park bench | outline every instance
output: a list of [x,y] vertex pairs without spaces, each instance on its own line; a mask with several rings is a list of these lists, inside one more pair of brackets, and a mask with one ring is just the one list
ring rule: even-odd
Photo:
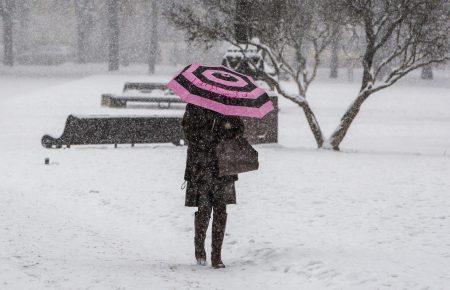
[[[278,143],[278,101],[277,94],[270,89],[268,93],[275,107],[274,111],[261,120],[253,118],[242,118],[247,129],[246,132],[246,136],[251,142],[256,144],[261,143]],[[164,91],[164,96],[154,97],[147,96],[145,97],[138,97],[128,96],[123,99],[117,96],[113,97],[109,97],[113,100],[118,102],[126,100],[140,102],[151,102],[158,103],[158,107],[161,108],[160,104],[165,102],[169,105],[165,108],[170,108],[170,103],[183,103],[180,99],[173,94],[171,90],[167,89],[166,83],[133,82],[128,82],[124,84],[123,93],[126,93],[130,91],[136,91],[143,94],[149,94],[156,90]],[[126,106],[126,102],[119,105],[120,107]]]
[[[116,148],[118,144],[127,144],[156,143],[172,143],[176,145],[184,145],[184,138],[181,126],[182,114],[175,114],[167,116],[152,115],[147,116],[79,116],[69,115],[62,134],[58,139],[48,135],[43,136],[41,142],[45,148],[60,148],[64,145],[68,147],[75,145],[114,144]],[[170,92],[163,83],[136,83],[128,82],[124,85],[123,92],[138,91],[141,95],[136,96],[130,95],[122,96],[107,94],[102,94],[102,104],[111,107],[126,107],[126,102],[143,102],[158,103],[158,107],[162,108],[159,103],[173,103],[184,103]],[[262,119],[248,118],[242,118],[245,125],[245,136],[251,144],[278,143],[278,101],[276,95],[271,95],[271,99],[276,109]],[[155,90],[164,91],[164,96],[148,96]]]
[[[116,108],[121,108],[126,107],[128,102],[147,103],[153,103],[158,105],[158,108],[170,108],[172,103],[183,103],[183,101],[172,93],[166,86],[166,84],[162,83],[144,83],[126,82],[123,89],[123,94],[119,95],[113,94],[101,94],[101,105],[104,106]],[[165,104],[164,106],[160,104]]]
[[[158,108],[170,108],[172,103],[183,103],[182,100],[177,97],[160,97],[138,96],[128,96],[108,94],[102,94],[101,99],[101,105],[113,108],[121,108],[126,107],[128,102],[151,103],[156,103],[158,106]],[[166,106],[162,106],[161,104],[167,104]]]
[[[169,97],[158,96],[160,97],[143,96],[127,96],[107,95],[103,95],[105,102],[110,102],[114,103],[109,107],[125,107],[127,101],[148,102],[158,103],[158,107],[161,108],[160,104],[165,102],[169,105],[165,108],[170,108],[170,103],[182,103],[181,99],[175,96],[171,91],[167,89],[166,84],[162,83],[148,83],[128,82],[124,84],[123,93],[126,93],[130,91],[136,91],[143,94],[149,94],[155,90],[164,91],[164,95]],[[244,122],[246,129],[245,135],[249,142],[254,144],[267,143],[278,143],[278,99],[276,93],[269,91],[269,95],[275,107],[274,111],[270,113],[262,119],[248,118],[242,118]]]
[[170,90],[168,90],[165,83],[161,83],[137,82],[126,82],[123,89],[124,94],[125,92],[135,90],[144,93],[149,93],[154,90],[159,90],[166,91],[166,90],[171,94],[172,94]]
[[181,117],[176,117],[146,116],[142,117],[130,116],[120,116],[116,117],[110,116],[77,116],[69,115],[66,121],[65,127],[61,136],[58,139],[48,135],[43,136],[41,142],[43,147],[48,148],[60,148],[64,145],[69,148],[73,145],[114,144],[116,148],[118,144],[132,144],[130,145],[145,143],[172,143],[176,145],[182,145],[184,141],[183,133],[181,127]]
[[[70,148],[71,145],[114,144],[116,148],[118,144],[130,144],[155,143],[172,143],[176,145],[182,145],[185,143],[181,125],[182,116],[79,116],[69,115],[66,121],[65,127],[61,136],[57,138],[47,135],[43,136],[41,142],[43,147],[48,148],[61,148],[63,145]],[[245,125],[245,136],[251,144],[274,143],[278,143],[278,103],[276,97],[270,97],[276,108],[262,119],[250,118],[242,118]]]

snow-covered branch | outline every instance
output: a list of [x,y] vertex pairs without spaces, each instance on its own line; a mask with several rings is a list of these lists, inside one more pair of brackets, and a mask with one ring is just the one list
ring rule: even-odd
[[419,68],[430,65],[436,63],[442,63],[447,61],[450,60],[449,56],[438,59],[433,59],[425,62],[419,63],[416,64],[411,66],[406,69],[396,69],[390,74],[389,75],[385,82],[382,83],[371,89],[370,92],[371,94],[391,86],[397,82],[399,80],[410,72]]
[[[449,30],[448,21],[442,8],[445,0],[437,0],[430,3],[423,0],[397,0],[385,1],[381,3],[373,2],[369,5],[356,6],[352,0],[345,1],[351,8],[352,16],[359,19],[366,36],[366,44],[362,63],[363,67],[363,75],[361,87],[357,96],[345,113],[336,129],[330,138],[328,143],[337,151],[342,141],[365,100],[375,93],[393,85],[413,70],[436,63],[449,61],[448,46],[448,36]],[[378,84],[376,79],[380,75],[382,70],[391,65],[396,62],[396,68],[392,69],[382,82]],[[378,60],[381,55],[385,56],[379,63]],[[374,15],[382,15],[378,19]]]

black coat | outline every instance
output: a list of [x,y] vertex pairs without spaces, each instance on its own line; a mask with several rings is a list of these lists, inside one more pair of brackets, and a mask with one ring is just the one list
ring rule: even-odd
[[[206,184],[214,185],[223,184],[223,185],[232,183],[238,179],[237,175],[218,177],[218,162],[215,151],[218,144],[223,140],[231,139],[237,136],[242,136],[244,132],[244,125],[241,119],[237,117],[226,116],[194,105],[188,104],[183,118],[182,125],[188,144],[186,167],[184,179],[188,182],[188,187],[194,187],[191,185]],[[206,193],[187,189],[186,206],[197,206],[195,201],[198,195]],[[230,196],[230,201],[234,198]],[[195,188],[200,188],[196,185]]]

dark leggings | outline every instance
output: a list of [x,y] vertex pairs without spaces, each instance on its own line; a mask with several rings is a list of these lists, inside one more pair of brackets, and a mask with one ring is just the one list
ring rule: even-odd
[[211,206],[210,204],[206,203],[200,203],[198,207],[198,211],[202,216],[206,216],[210,217],[212,211],[214,211],[214,215],[217,216],[215,215],[219,216],[226,215],[226,204],[217,205]]
[[198,207],[198,211],[200,215],[206,217],[210,217],[213,210],[215,216],[221,216],[226,215],[226,204],[222,200],[222,191],[214,186],[210,189],[206,189],[210,192],[208,194],[204,194],[199,196],[197,202]]

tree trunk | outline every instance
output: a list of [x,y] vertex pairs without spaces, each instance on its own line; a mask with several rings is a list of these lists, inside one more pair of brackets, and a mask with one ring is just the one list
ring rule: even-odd
[[87,40],[88,32],[87,34],[88,27],[87,10],[88,9],[86,0],[81,1],[79,0],[75,2],[75,9],[77,20],[77,62],[81,64],[86,63],[87,59],[87,55],[86,51],[87,45]]
[[15,36],[14,46],[19,52],[25,51],[30,49],[29,39],[30,23],[30,19],[31,9],[29,4],[24,1],[19,1],[16,5],[16,17],[17,21],[16,22],[19,27]]
[[77,26],[77,61],[79,64],[83,64],[87,62],[86,51],[87,42],[86,39],[86,33],[80,23],[78,23]]
[[353,82],[354,80],[354,70],[352,66],[348,66],[347,69],[347,79],[349,82]]
[[109,71],[115,71],[119,69],[119,43],[120,31],[118,15],[119,5],[119,0],[108,0],[108,15],[109,37]]
[[247,43],[250,37],[250,26],[248,25],[248,21],[251,16],[252,9],[251,5],[251,1],[245,0],[237,0],[235,6],[236,4],[236,11],[234,29],[235,27],[235,38],[238,43]]
[[433,72],[432,67],[431,65],[427,65],[422,68],[421,77],[422,79],[431,80],[433,79]]
[[336,78],[338,77],[339,57],[339,32],[336,28],[333,33],[333,37],[331,49],[330,68],[330,78]]
[[148,69],[150,74],[151,74],[155,73],[156,59],[157,61],[158,51],[158,6],[156,0],[149,0],[151,3],[151,15],[149,23],[149,31],[151,28],[150,40],[149,38],[148,49]]
[[324,140],[322,132],[314,113],[311,109],[307,101],[302,102],[298,105],[303,109],[304,113],[314,137],[317,144],[318,148],[322,148],[324,143]]
[[362,91],[347,110],[341,119],[340,123],[334,132],[330,137],[329,142],[333,150],[339,151],[339,147],[342,141],[346,135],[349,128],[355,118],[359,112],[362,104],[371,94],[366,91]]
[[[7,66],[13,66],[14,64],[13,40],[13,24],[11,12],[12,9],[7,9],[10,7],[7,7],[5,12],[3,16],[3,33],[4,53],[3,64]],[[10,1],[6,1],[7,3]]]

